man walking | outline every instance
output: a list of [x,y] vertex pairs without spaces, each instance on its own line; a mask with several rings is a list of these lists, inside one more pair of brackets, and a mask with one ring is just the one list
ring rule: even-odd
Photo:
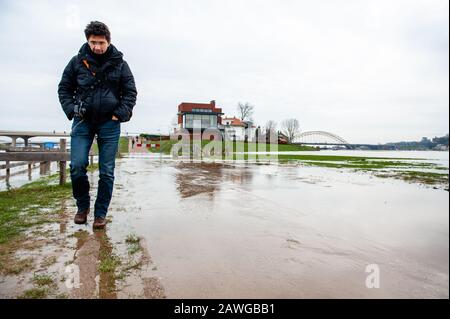
[[95,136],[97,140],[99,152],[99,175],[98,190],[94,208],[94,229],[103,229],[106,224],[106,216],[113,192],[115,160],[120,134],[120,123],[130,120],[133,108],[136,102],[137,93],[133,75],[128,65],[123,59],[123,54],[116,49],[111,43],[111,35],[109,29],[104,23],[94,21],[89,23],[84,31],[87,41],[80,49],[77,55],[72,58],[65,69],[58,87],[59,100],[65,113],[69,120],[73,119],[71,137],[71,156],[70,171],[73,193],[78,209],[74,219],[76,224],[85,224],[90,210],[89,182],[87,177],[88,155]]

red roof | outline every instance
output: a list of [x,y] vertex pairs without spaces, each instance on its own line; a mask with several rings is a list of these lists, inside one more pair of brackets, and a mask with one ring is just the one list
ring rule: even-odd
[[193,111],[191,110],[195,108],[202,109],[209,109],[213,112],[219,113],[223,113],[221,108],[217,108],[214,100],[209,103],[198,103],[182,102],[178,107],[178,111],[181,112],[188,112]]
[[234,117],[233,118],[229,117],[224,117],[226,118],[222,118],[222,123],[223,121],[227,121],[231,120],[231,121],[229,125],[234,126],[246,126],[245,123],[238,118]]

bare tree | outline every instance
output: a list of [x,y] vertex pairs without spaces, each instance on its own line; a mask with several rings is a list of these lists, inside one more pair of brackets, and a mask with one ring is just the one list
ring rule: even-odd
[[271,120],[270,120],[266,122],[265,126],[265,130],[266,132],[269,131],[269,132],[272,131],[276,131],[277,123],[275,121]]
[[289,143],[292,143],[295,139],[300,133],[299,123],[297,119],[293,118],[283,121],[282,126],[282,133],[286,135]]
[[255,107],[247,102],[244,104],[240,102],[239,101],[237,109],[240,115],[240,119],[243,121],[250,121],[253,114],[254,108]]

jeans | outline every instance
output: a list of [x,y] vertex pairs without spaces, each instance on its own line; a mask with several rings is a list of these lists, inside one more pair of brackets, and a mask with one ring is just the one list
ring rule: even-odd
[[72,126],[71,139],[71,154],[70,173],[71,177],[73,194],[79,211],[90,208],[90,198],[89,191],[90,187],[87,174],[89,152],[96,134],[99,152],[99,177],[97,197],[95,203],[94,217],[105,217],[112,197],[114,179],[115,157],[118,149],[118,145],[120,134],[120,122],[111,119],[106,122],[97,124],[92,124],[75,116]]

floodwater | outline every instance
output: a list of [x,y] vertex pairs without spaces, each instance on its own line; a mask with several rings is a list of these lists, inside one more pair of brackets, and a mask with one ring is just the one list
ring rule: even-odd
[[[275,152],[257,152],[261,154],[268,154],[313,155],[322,155],[345,156],[375,157],[388,158],[403,158],[414,159],[417,161],[424,161],[424,162],[437,164],[441,166],[449,168],[449,151],[396,151],[374,150],[321,150],[319,151],[297,151]],[[256,154],[256,152],[249,152],[249,154]]]
[[[135,234],[139,237],[151,266],[127,279],[125,284],[118,285],[115,295],[101,293],[102,283],[111,280],[96,276],[95,268],[99,247],[106,241],[91,232],[92,213],[87,226],[74,225],[71,220],[76,210],[73,200],[66,202],[67,219],[56,225],[59,238],[64,240],[80,230],[89,231],[89,238],[82,240],[70,239],[55,269],[68,262],[74,254],[81,269],[85,292],[70,293],[71,298],[84,298],[97,289],[97,297],[122,298],[138,297],[199,298],[449,298],[449,200],[448,191],[388,178],[378,178],[368,173],[306,166],[299,164],[265,164],[205,162],[195,163],[172,159],[156,154],[134,154],[116,161],[115,187],[109,213],[112,220],[103,236],[120,250],[127,235]],[[4,279],[0,284],[0,295],[11,296],[21,280]],[[90,173],[92,209],[98,180],[98,172]],[[366,284],[376,273],[365,271],[377,269],[379,288],[368,288]],[[437,155],[444,152],[430,152]]]
[[[119,186],[115,191],[110,212],[115,216],[108,232],[114,233],[126,228],[143,237],[157,269],[157,275],[169,298],[379,298],[449,298],[449,199],[448,192],[407,183],[401,180],[381,179],[362,173],[350,173],[342,171],[297,165],[271,165],[204,163],[192,163],[153,158],[135,157],[120,160],[117,165],[116,182]],[[366,288],[366,266],[379,268],[379,288]]]

